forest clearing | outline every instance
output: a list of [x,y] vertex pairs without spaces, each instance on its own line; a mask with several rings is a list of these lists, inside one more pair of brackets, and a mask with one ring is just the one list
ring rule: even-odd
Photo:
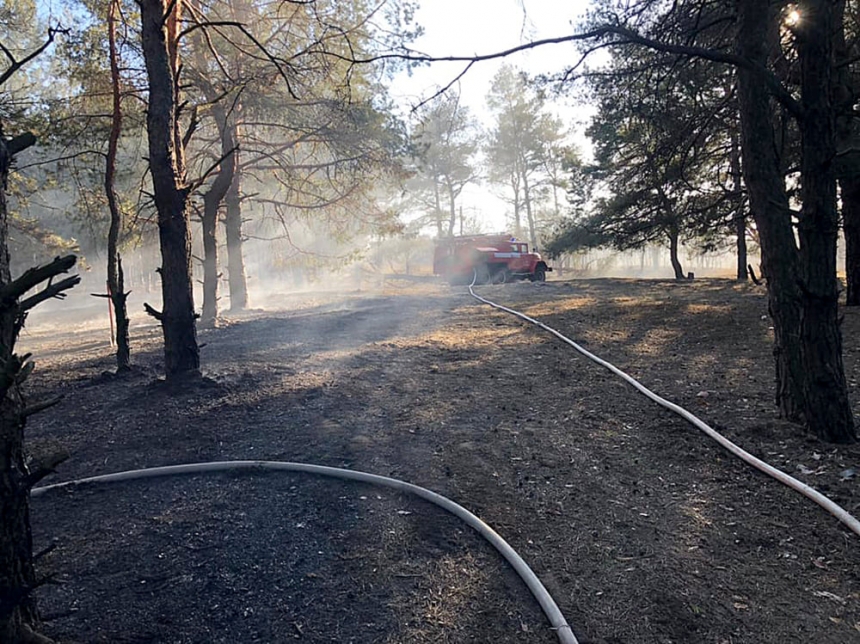
[[[0,0],[0,644],[152,642],[447,642],[736,643],[860,641],[858,382],[860,265],[860,14],[856,2],[540,0],[134,0]],[[98,473],[233,460],[230,472],[50,488]],[[472,529],[441,512],[436,492],[468,508],[457,514],[495,545],[523,580]],[[699,421],[580,348],[573,339],[709,422]],[[282,469],[284,461],[341,469],[333,480]],[[391,478],[385,490],[354,482],[358,471]],[[498,531],[533,567],[546,589],[508,546],[469,509]],[[463,290],[469,281],[513,312]],[[746,449],[743,464],[712,426]],[[798,488],[810,501],[759,472]]]
[[[33,323],[20,343],[41,358],[32,388],[66,394],[61,404],[33,418],[28,431],[34,451],[61,446],[71,454],[51,482],[152,466],[235,459],[295,461],[342,467],[399,478],[437,491],[475,512],[514,546],[547,586],[582,643],[856,643],[860,629],[859,539],[819,507],[742,463],[697,431],[539,329],[474,301],[465,288],[389,280],[383,290],[273,297],[270,305],[201,333],[206,365],[203,382],[173,391],[157,380],[162,358],[156,325],[133,324],[136,369],[116,377],[105,329]],[[267,473],[167,478],[51,492],[32,501],[35,551],[54,545],[38,566],[62,583],[38,589],[47,634],[59,642],[555,642],[557,638],[526,588],[490,546],[462,523],[423,501],[383,489],[303,475]],[[764,288],[722,280],[572,280],[481,287],[480,294],[540,319],[695,413],[755,455],[814,486],[855,514],[860,508],[860,447],[830,446],[775,418],[771,342]],[[856,400],[860,313],[845,309],[846,372]]]

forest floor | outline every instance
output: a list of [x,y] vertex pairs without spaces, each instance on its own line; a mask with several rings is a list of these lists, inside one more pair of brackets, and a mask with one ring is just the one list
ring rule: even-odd
[[[687,423],[652,403],[625,383],[544,331],[473,300],[463,288],[392,280],[376,291],[271,296],[265,307],[201,332],[203,382],[173,390],[157,379],[163,370],[159,328],[144,321],[133,324],[133,373],[116,378],[105,329],[59,314],[34,320],[19,344],[39,361],[29,386],[33,398],[63,392],[63,403],[30,419],[28,443],[36,453],[62,447],[72,455],[46,483],[144,467],[235,459],[295,461],[353,469],[403,479],[443,494],[480,516],[518,551],[551,592],[582,644],[860,642],[860,539],[818,506],[738,460]],[[521,581],[477,533],[433,505],[388,489],[310,475],[264,472],[164,478],[50,491],[31,502],[35,551],[54,546],[37,567],[60,582],[38,589],[45,633],[62,643],[181,643],[312,642],[365,643],[556,642],[556,635]],[[763,288],[720,280],[672,281],[618,279],[522,283],[478,288],[479,294],[538,318],[693,412],[749,451],[827,494],[855,515],[860,511],[860,448],[821,444],[775,416],[770,325]],[[846,372],[854,401],[860,403],[860,310],[850,309],[844,322]]]

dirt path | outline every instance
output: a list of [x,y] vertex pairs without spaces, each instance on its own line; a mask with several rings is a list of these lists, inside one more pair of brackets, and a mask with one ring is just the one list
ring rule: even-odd
[[[517,549],[545,582],[583,643],[698,642],[856,642],[860,635],[860,543],[820,509],[744,465],[595,365],[539,331],[447,288],[394,284],[380,293],[283,298],[283,312],[260,312],[201,335],[207,384],[176,393],[155,382],[160,360],[157,328],[139,326],[135,338],[136,372],[129,378],[110,377],[103,332],[83,328],[73,335],[38,326],[24,340],[42,361],[34,381],[37,392],[63,390],[67,401],[33,420],[29,437],[35,450],[59,443],[73,454],[55,480],[148,466],[225,459],[290,460],[351,468],[408,480],[450,497],[481,516]],[[65,642],[557,642],[523,584],[473,532],[424,502],[364,486],[297,475],[228,475],[131,483],[54,494],[33,500],[36,548],[57,544],[41,565],[66,583],[40,591],[49,634]],[[653,281],[598,280],[486,287],[481,292],[544,320],[729,434],[748,449],[831,495],[851,511],[860,512],[859,448],[836,449],[806,439],[773,416],[769,330],[762,290],[704,279],[688,285]],[[846,312],[846,369],[856,386],[858,313]]]

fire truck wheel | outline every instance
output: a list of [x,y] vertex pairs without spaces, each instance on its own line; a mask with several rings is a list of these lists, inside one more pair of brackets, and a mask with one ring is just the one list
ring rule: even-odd
[[509,276],[508,271],[505,267],[496,272],[493,276],[493,283],[498,284],[503,284],[509,281]]
[[475,283],[481,285],[490,283],[490,273],[489,268],[485,265],[480,265],[475,268]]
[[533,282],[542,282],[546,281],[546,270],[542,267],[536,267],[532,279]]

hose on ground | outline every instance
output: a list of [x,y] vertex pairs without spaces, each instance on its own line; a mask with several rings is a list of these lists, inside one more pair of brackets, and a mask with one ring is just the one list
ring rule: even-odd
[[710,437],[730,452],[752,466],[805,496],[816,503],[839,520],[858,536],[860,536],[860,521],[843,508],[827,497],[801,481],[776,468],[747,452],[712,428],[692,413],[676,404],[663,398],[647,388],[634,378],[608,362],[593,354],[575,342],[551,327],[523,313],[491,301],[476,294],[473,289],[475,279],[469,286],[469,293],[478,300],[492,307],[516,316],[547,331],[572,347],[580,353],[623,379],[651,400],[680,416]]
[[455,502],[428,489],[396,479],[353,470],[302,463],[271,461],[220,461],[149,468],[96,476],[64,482],[33,489],[30,496],[37,497],[50,491],[90,483],[109,483],[177,475],[185,475],[242,470],[271,470],[306,473],[378,485],[413,494],[445,510],[461,519],[491,544],[514,569],[524,582],[541,607],[555,631],[561,644],[578,644],[571,627],[566,621],[558,606],[537,576],[514,549],[484,521]]

